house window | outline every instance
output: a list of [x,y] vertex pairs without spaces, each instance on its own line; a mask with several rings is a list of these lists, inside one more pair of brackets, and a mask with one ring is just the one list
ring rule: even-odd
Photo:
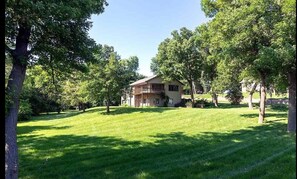
[[143,99],[143,103],[146,103],[146,99]]
[[169,91],[178,91],[178,85],[169,85]]
[[152,84],[152,90],[159,91],[164,90],[164,85],[162,84]]
[[158,98],[155,99],[155,104],[159,104],[160,103],[160,99]]

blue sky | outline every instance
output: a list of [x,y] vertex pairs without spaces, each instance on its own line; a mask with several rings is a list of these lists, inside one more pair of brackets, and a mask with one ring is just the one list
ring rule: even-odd
[[89,32],[89,34],[98,44],[106,44],[114,47],[115,49],[122,58],[127,58],[136,55],[139,59],[139,73],[149,76],[153,74],[150,71],[150,66],[151,58],[155,56],[157,52],[158,46],[165,38],[170,37],[173,30],[178,30],[183,27],[193,30],[200,24],[208,21],[201,9],[200,2],[199,0],[107,0],[109,4],[101,15],[93,15],[91,19],[93,22],[93,26]]

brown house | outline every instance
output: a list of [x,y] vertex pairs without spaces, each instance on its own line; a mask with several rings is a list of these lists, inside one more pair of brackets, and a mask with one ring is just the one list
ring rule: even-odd
[[182,91],[183,84],[177,80],[172,81],[168,82],[164,82],[162,78],[159,76],[155,75],[150,77],[139,80],[131,84],[130,83],[131,89],[131,94],[125,94],[127,95],[122,97],[122,104],[127,104],[130,106],[140,107],[145,106],[163,106],[164,104],[164,100],[163,96],[165,95],[169,97],[168,106],[173,106],[181,101]]

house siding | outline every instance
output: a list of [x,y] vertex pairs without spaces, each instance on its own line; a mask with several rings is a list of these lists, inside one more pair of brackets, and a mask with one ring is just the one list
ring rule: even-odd
[[[182,88],[183,87],[181,83],[177,81],[163,82],[162,78],[158,77],[156,77],[152,79],[148,81],[147,81],[145,86],[149,86],[152,84],[164,84],[164,89],[165,95],[167,95],[172,101],[172,103],[169,103],[168,106],[173,107],[174,107],[175,104],[180,102],[181,101],[182,91],[183,91]],[[131,100],[132,101],[130,105],[129,102],[129,96],[126,101],[127,101],[126,104],[137,107],[148,106],[164,106],[164,102],[161,98],[159,93],[151,93],[153,92],[145,93],[140,93],[138,92],[134,94]],[[169,91],[169,85],[177,85],[178,87],[178,91]],[[141,83],[141,84],[133,86],[132,88],[143,86],[143,83]],[[154,102],[156,98],[159,99],[159,104],[157,104]],[[142,99],[146,99],[146,103],[143,103]],[[134,88],[133,91],[135,91]]]
[[[169,104],[167,105],[173,107],[175,104],[180,102],[181,100],[182,90],[182,86],[179,82],[175,81],[171,81],[173,82],[165,83],[165,93],[171,100],[172,98],[172,104]],[[178,87],[178,91],[169,91],[169,85],[177,85]]]

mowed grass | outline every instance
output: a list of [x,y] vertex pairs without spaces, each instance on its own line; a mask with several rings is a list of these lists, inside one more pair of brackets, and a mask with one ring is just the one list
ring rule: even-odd
[[261,125],[257,124],[258,110],[248,110],[245,104],[233,108],[229,105],[221,105],[221,108],[206,108],[202,109],[180,108],[142,108],[112,107],[110,115],[105,113],[105,108],[96,108],[88,109],[85,113],[77,112],[70,112],[58,115],[54,114],[36,117],[27,122],[20,122],[17,129],[18,135],[19,157],[19,178],[270,178],[296,178],[296,134],[286,133],[287,117],[287,111],[267,110],[267,123]]

